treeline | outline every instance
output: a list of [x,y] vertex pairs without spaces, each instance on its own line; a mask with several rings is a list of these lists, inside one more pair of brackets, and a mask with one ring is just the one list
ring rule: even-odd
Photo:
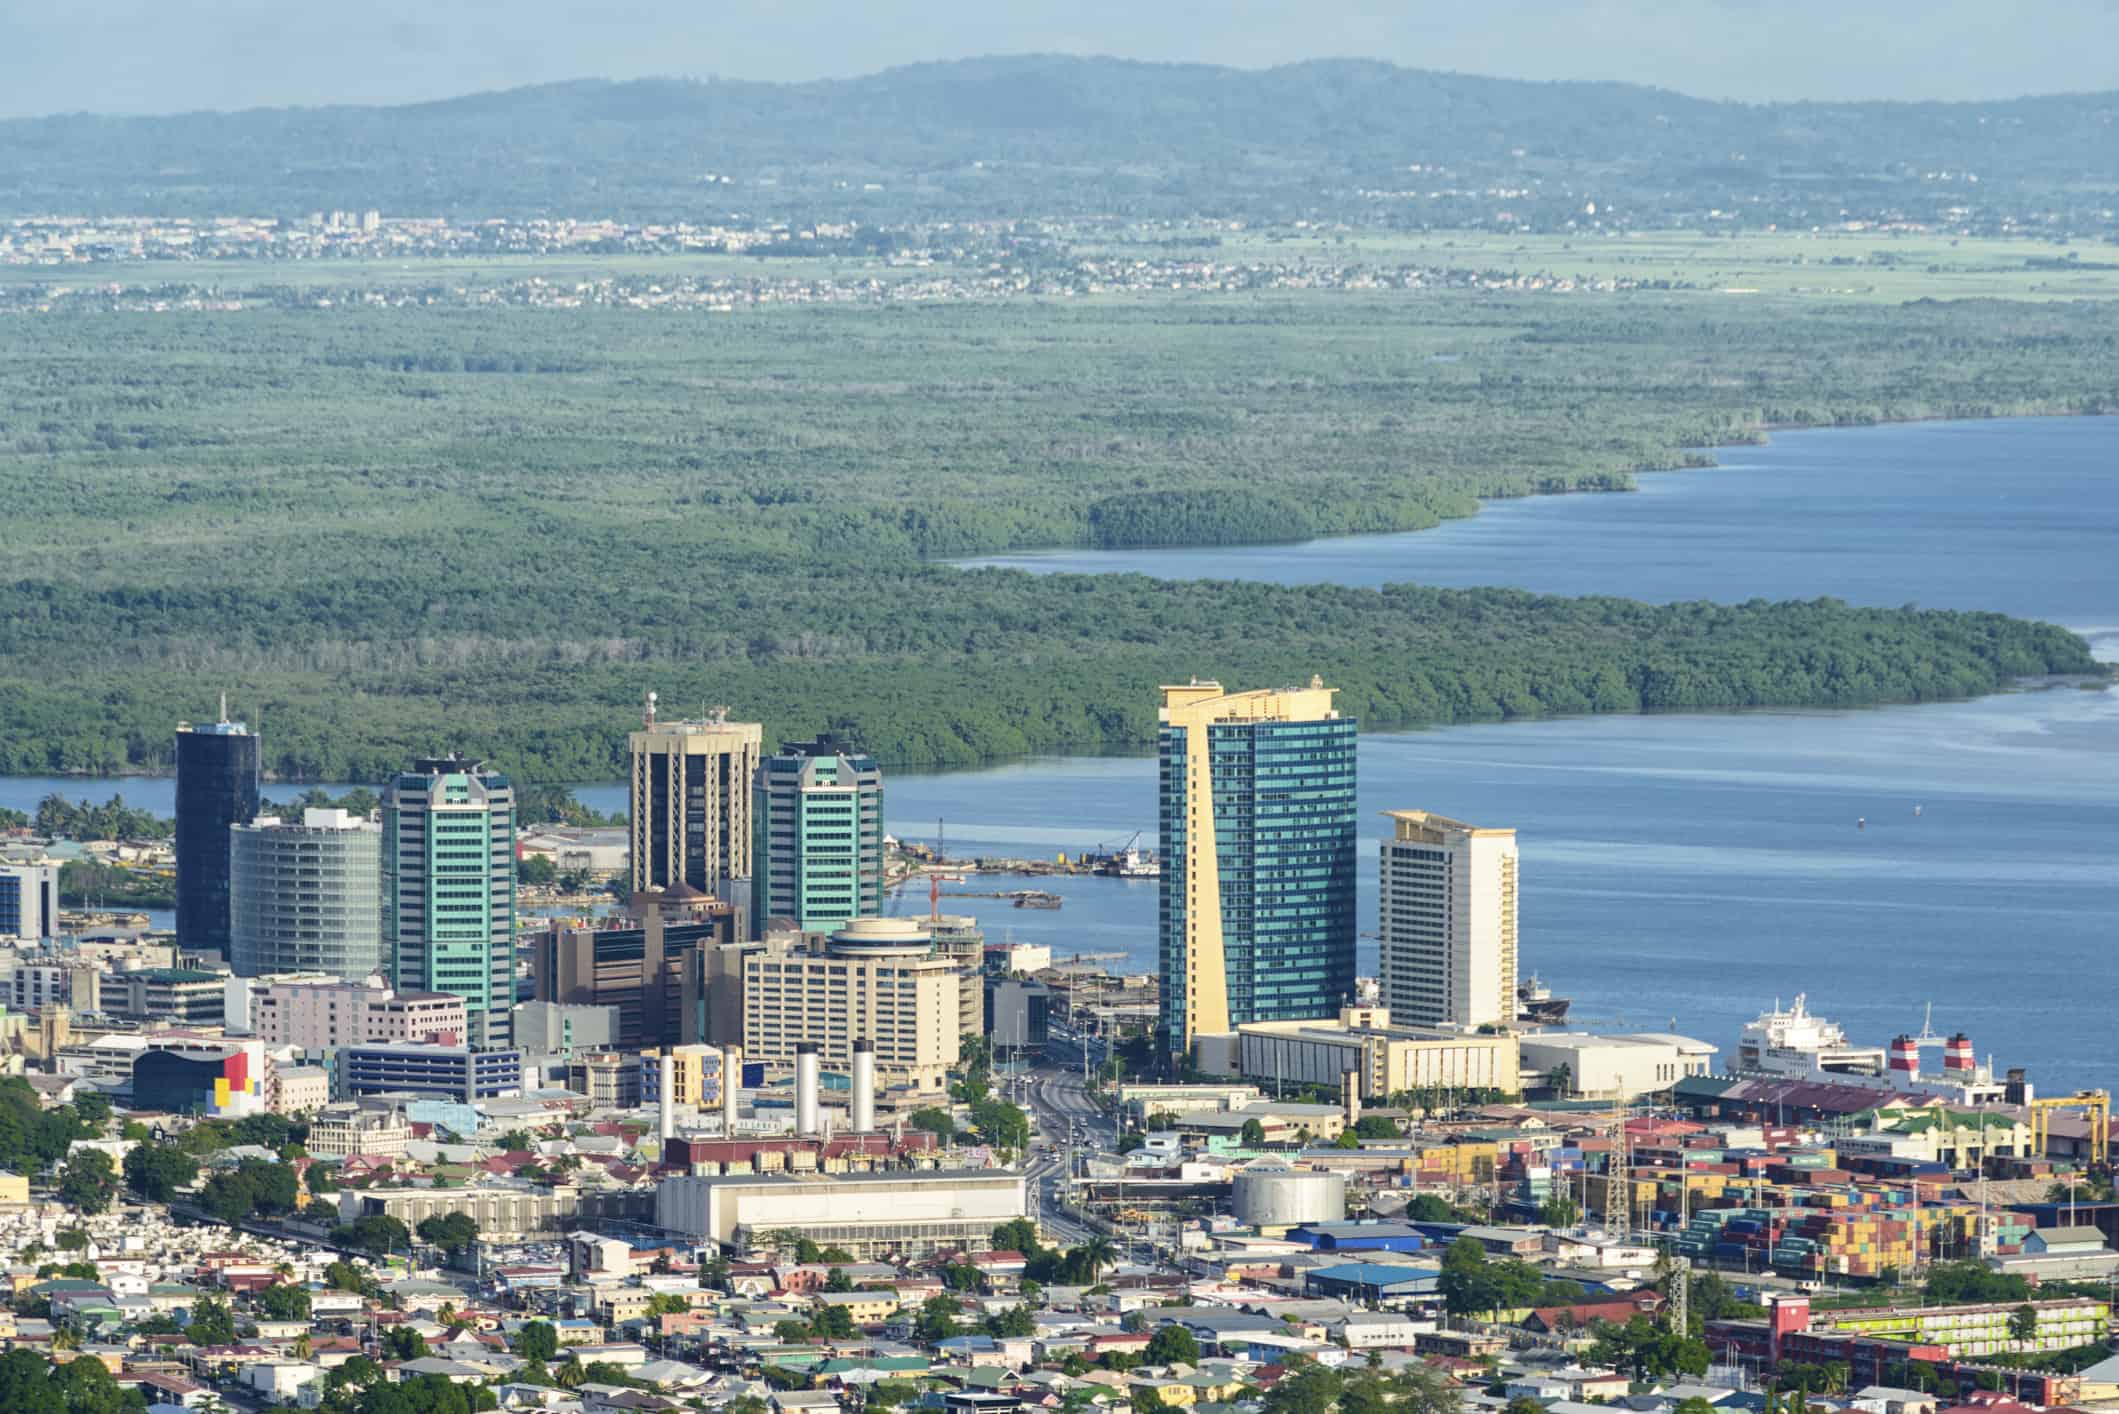
[[[1511,590],[1352,589],[930,570],[895,576],[848,574],[839,588],[845,616],[919,604],[933,611],[934,649],[657,660],[558,667],[496,655],[413,675],[270,672],[239,682],[262,705],[265,762],[284,778],[382,781],[417,752],[461,746],[533,781],[594,780],[619,776],[639,696],[654,687],[666,703],[726,701],[781,741],[828,729],[853,735],[894,765],[940,765],[1056,750],[1139,749],[1153,742],[1156,686],[1177,672],[1251,685],[1298,681],[1317,671],[1342,690],[1341,705],[1372,729],[1588,712],[1810,705],[1850,706],[1963,697],[1993,690],[2020,676],[2099,671],[2082,641],[2060,629],[1988,614],[1855,608],[1839,602],[1648,605],[1617,600],[1548,598]],[[164,769],[168,742],[150,726],[189,709],[202,686],[100,666],[65,684],[15,684],[0,770]],[[124,715],[97,720],[80,711],[80,688],[102,701],[124,700]],[[949,611],[986,620],[987,627],[952,640]],[[588,820],[538,804],[524,818]]]
[[[1241,301],[771,311],[710,324],[612,311],[320,311],[22,319],[0,370],[0,472],[11,489],[0,552],[0,772],[167,770],[174,722],[209,712],[219,692],[263,734],[267,772],[282,781],[384,780],[416,754],[461,747],[539,783],[610,778],[648,689],[675,715],[723,703],[782,738],[848,730],[895,764],[951,764],[1032,751],[1141,747],[1152,739],[1155,685],[1181,673],[1263,684],[1324,674],[1370,728],[1645,708],[1858,704],[1967,696],[2024,674],[2093,670],[2082,644],[2059,631],[1991,616],[1900,612],[1833,603],[1654,606],[1490,591],[1370,590],[955,571],[923,558],[1051,544],[1215,542],[1424,526],[1485,496],[1613,486],[1784,417],[1844,423],[1937,413],[2119,410],[2119,311],[2110,306],[1713,304],[1645,296],[1592,303],[1442,295],[1395,300],[1324,294]],[[577,372],[492,374],[398,371],[391,358],[503,348]]]

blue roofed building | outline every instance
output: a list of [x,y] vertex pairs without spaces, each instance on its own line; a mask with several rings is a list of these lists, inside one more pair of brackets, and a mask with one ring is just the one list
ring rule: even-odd
[[1307,1243],[1315,1251],[1375,1250],[1399,1252],[1421,1251],[1427,1245],[1427,1240],[1420,1230],[1406,1223],[1389,1221],[1315,1222],[1291,1229],[1287,1235],[1289,1240]]
[[1369,1302],[1383,1302],[1427,1297],[1439,1294],[1440,1269],[1436,1268],[1398,1264],[1357,1262],[1318,1269],[1306,1274],[1305,1292],[1313,1296],[1334,1296]]

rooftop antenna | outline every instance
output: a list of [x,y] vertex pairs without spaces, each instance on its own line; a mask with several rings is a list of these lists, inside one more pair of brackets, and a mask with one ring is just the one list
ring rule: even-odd
[[218,723],[226,725],[230,720],[228,713],[227,694],[224,689],[220,694]]
[[644,724],[646,728],[652,730],[654,726],[659,694],[651,690],[646,695],[645,705]]

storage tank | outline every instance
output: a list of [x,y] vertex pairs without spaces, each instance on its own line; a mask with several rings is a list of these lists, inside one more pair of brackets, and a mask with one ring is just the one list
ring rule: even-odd
[[1288,1227],[1307,1223],[1343,1221],[1346,1215],[1345,1176],[1332,1172],[1294,1168],[1281,1161],[1268,1159],[1252,1163],[1235,1174],[1232,1186],[1232,1205],[1235,1216],[1244,1224],[1257,1227]]

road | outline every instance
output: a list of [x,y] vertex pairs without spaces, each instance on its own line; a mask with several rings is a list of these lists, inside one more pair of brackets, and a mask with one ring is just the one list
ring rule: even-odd
[[1020,1101],[1034,1112],[1044,1146],[1034,1149],[1026,1167],[1038,1206],[1038,1219],[1042,1228],[1057,1242],[1076,1245],[1091,1235],[1090,1230],[1064,1212],[1061,1202],[1075,1152],[1107,1150],[1114,1138],[1111,1126],[1086,1092],[1079,1071],[1062,1067],[1042,1066],[1019,1074],[1016,1091]]

